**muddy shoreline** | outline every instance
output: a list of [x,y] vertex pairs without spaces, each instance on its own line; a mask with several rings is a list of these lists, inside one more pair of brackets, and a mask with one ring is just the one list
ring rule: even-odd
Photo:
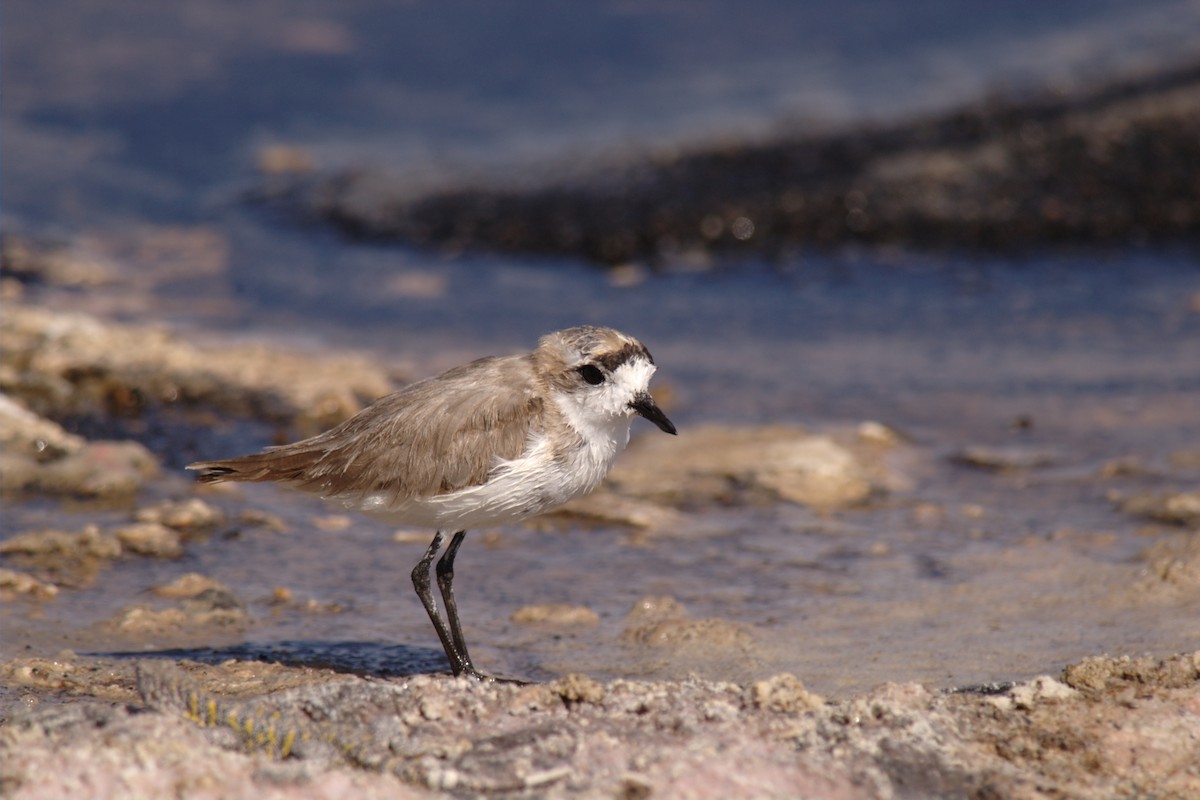
[[[469,567],[505,610],[492,612],[484,657],[538,683],[482,685],[449,677],[437,649],[387,641],[430,638],[420,619],[355,642],[337,634],[371,609],[373,585],[398,602],[406,587],[377,576],[350,593],[345,574],[366,575],[364,565],[293,570],[285,581],[242,568],[264,557],[274,569],[326,547],[358,522],[293,498],[200,490],[170,466],[222,419],[281,434],[337,420],[398,381],[396,373],[341,355],[319,364],[284,350],[192,343],[170,332],[31,305],[8,287],[1,415],[7,521],[0,547],[0,580],[6,635],[0,674],[0,752],[5,796],[32,798],[101,791],[150,796],[164,784],[231,797],[292,796],[653,796],[1002,797],[1194,796],[1200,789],[1194,768],[1200,717],[1200,657],[1185,649],[1200,597],[1200,502],[1193,490],[1200,460],[1186,445],[1156,457],[1077,464],[1052,446],[965,444],[940,453],[879,422],[844,427],[691,425],[676,449],[656,439],[635,442],[600,492],[532,525],[538,547],[572,547],[561,531],[618,529],[600,558],[645,576],[677,566],[742,560],[742,569],[785,553],[789,572],[752,571],[766,587],[767,616],[747,623],[748,590],[726,580],[677,585],[678,597],[646,591],[614,611],[593,601],[557,560],[569,594],[544,586],[514,594],[513,534],[487,533],[473,551],[497,563]],[[1041,530],[1003,545],[1002,506],[1051,502],[1065,480],[1116,529]],[[1047,636],[1028,673],[1009,658],[985,685],[956,685],[944,660],[1003,659],[969,652],[1005,634],[1028,643]],[[1145,627],[1160,655],[1079,656],[1089,645],[1037,626],[1043,616],[1102,638],[1105,621]],[[773,671],[779,643],[857,641],[801,673]],[[873,562],[921,590],[873,599],[853,565]],[[928,631],[942,608],[976,619],[977,644],[953,645]],[[930,552],[913,537],[923,529],[983,544]],[[858,650],[859,684],[828,692]],[[773,527],[816,548],[772,550]],[[423,546],[429,532],[395,531],[391,544]],[[595,675],[586,677],[572,652],[590,649]],[[78,435],[80,414],[110,441]],[[901,640],[915,634],[928,638],[919,658]],[[140,429],[129,420],[167,420],[153,436]],[[301,641],[272,640],[278,630],[305,631]],[[977,505],[964,501],[983,486],[995,493]],[[915,673],[944,677],[918,682],[887,677]],[[793,608],[813,614],[787,626]]]
[[524,187],[466,183],[413,196],[407,178],[364,164],[329,176],[270,175],[259,195],[308,220],[323,221],[356,238],[391,240],[447,251],[484,250],[523,254],[578,257],[610,266],[632,262],[668,268],[703,265],[715,258],[788,258],[800,248],[851,244],[995,250],[1059,244],[1162,240],[1171,237],[1193,241],[1200,228],[1197,182],[1200,178],[1200,145],[1193,133],[1200,125],[1200,64],[1188,64],[1060,93],[1022,98],[995,98],[933,116],[746,144],[734,142],[664,154],[564,181]]
[[[28,3],[5,8],[4,194],[0,294],[0,797],[215,797],[956,798],[1200,798],[1200,271],[1200,71],[1194,35],[1200,8],[1181,0],[1000,5],[849,3],[498,5],[267,2],[168,6],[71,0],[52,13]],[[198,486],[183,465],[287,442],[328,427],[403,384],[485,355],[526,351],[544,332],[579,324],[611,325],[639,337],[656,355],[655,396],[680,430],[668,438],[641,419],[608,479],[593,495],[525,524],[471,532],[457,561],[459,605],[477,666],[508,681],[455,680],[408,577],[433,532],[389,526],[278,486]]]

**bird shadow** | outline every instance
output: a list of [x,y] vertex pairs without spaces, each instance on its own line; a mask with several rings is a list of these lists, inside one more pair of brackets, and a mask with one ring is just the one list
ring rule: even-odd
[[402,677],[424,674],[448,674],[450,667],[441,650],[407,645],[357,641],[284,640],[273,642],[244,643],[221,647],[173,648],[158,650],[118,651],[89,653],[92,657],[187,660],[214,665],[233,660],[281,664],[287,666],[320,668],[366,677]]

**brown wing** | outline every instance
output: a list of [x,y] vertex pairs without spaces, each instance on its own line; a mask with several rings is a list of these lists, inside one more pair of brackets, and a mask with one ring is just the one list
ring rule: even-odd
[[386,396],[333,429],[306,440],[231,459],[194,463],[187,468],[199,470],[199,481],[275,481],[323,496],[360,495],[386,491],[398,502],[411,497],[445,493],[485,482],[497,459],[512,459],[524,452],[530,431],[542,427],[542,408],[535,387],[532,365],[528,355],[481,359]]

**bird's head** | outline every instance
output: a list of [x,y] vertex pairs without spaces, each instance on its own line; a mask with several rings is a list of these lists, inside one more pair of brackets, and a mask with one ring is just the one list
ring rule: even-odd
[[639,415],[652,422],[666,433],[675,434],[676,428],[658,406],[649,391],[649,382],[657,367],[647,348],[637,339],[610,328],[583,326],[563,330],[543,336],[534,354],[535,365],[551,389],[567,408],[569,420],[575,413],[594,420],[608,420]]

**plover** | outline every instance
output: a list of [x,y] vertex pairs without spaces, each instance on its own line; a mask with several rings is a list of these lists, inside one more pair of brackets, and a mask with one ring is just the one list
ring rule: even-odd
[[[627,443],[633,414],[644,417],[671,435],[677,430],[651,397],[647,386],[656,368],[648,349],[636,339],[611,328],[582,326],[545,335],[531,353],[479,359],[390,394],[323,434],[249,455],[190,464],[201,482],[241,481],[278,483],[326,498],[390,523],[433,528],[437,532],[410,577],[441,642],[454,674],[486,678],[474,665],[467,648],[453,592],[454,561],[467,529],[511,523],[550,510],[596,488]],[[431,567],[449,529],[455,531],[435,570],[446,618],[440,616],[430,585]]]

